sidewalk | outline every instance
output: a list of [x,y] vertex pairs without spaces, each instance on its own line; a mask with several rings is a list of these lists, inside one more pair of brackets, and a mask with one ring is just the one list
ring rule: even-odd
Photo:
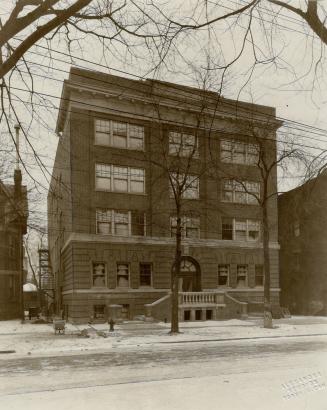
[[[184,322],[180,324],[180,334],[173,336],[169,335],[170,323],[148,323],[133,321],[126,322],[115,326],[115,331],[110,333],[108,324],[94,325],[78,325],[66,324],[66,335],[55,335],[51,324],[34,324],[27,321],[24,325],[17,321],[8,321],[0,322],[0,359],[28,355],[38,356],[43,355],[52,355],[73,353],[107,351],[111,349],[137,346],[147,348],[159,347],[163,343],[188,343],[206,341],[227,341],[243,339],[250,339],[323,335],[327,335],[327,317],[302,317],[274,320],[274,329],[264,329],[262,325],[262,318],[250,318],[246,320],[233,319],[224,321]],[[84,329],[90,329],[89,338],[84,338],[77,335]],[[9,354],[1,353],[13,349],[15,353]],[[101,335],[96,332],[100,331]]]

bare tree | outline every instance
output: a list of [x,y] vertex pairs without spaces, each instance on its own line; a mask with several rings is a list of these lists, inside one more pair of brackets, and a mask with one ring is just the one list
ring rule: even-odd
[[[279,193],[277,182],[277,170],[278,168],[286,172],[295,167],[306,167],[307,163],[307,154],[301,145],[295,142],[288,137],[279,139],[276,138],[276,131],[283,123],[274,119],[263,119],[256,121],[252,119],[243,125],[243,139],[239,140],[240,145],[246,143],[249,149],[247,156],[251,163],[256,169],[256,175],[253,179],[255,181],[245,181],[241,174],[227,167],[222,168],[219,162],[218,169],[223,178],[227,179],[227,183],[230,185],[231,195],[226,196],[227,201],[239,203],[247,203],[250,196],[250,203],[260,206],[261,234],[257,239],[262,240],[264,273],[264,327],[268,328],[272,328],[271,277],[271,269],[270,246],[271,232],[277,222],[273,216],[273,210],[276,209],[277,197]],[[227,157],[222,159],[223,162],[233,162],[232,158],[234,147],[231,147],[231,154],[227,151]],[[259,186],[253,188],[253,183]],[[238,194],[236,199],[235,191]]]

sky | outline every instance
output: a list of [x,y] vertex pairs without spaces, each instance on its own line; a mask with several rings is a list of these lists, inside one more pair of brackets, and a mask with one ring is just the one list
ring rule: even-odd
[[[26,84],[15,74],[12,79],[13,95],[26,103],[16,102],[21,123],[27,131],[30,144],[22,136],[21,153],[30,176],[23,169],[24,181],[32,188],[31,175],[38,183],[31,194],[30,219],[46,224],[46,196],[58,140],[55,129],[63,80],[68,78],[69,68],[73,65],[134,78],[138,76],[156,78],[181,84],[196,86],[202,85],[204,80],[211,90],[220,91],[222,72],[219,68],[229,63],[243,49],[242,55],[225,75],[222,90],[222,96],[276,107],[277,116],[285,121],[281,138],[293,137],[298,144],[306,145],[309,155],[316,155],[327,148],[327,93],[325,48],[299,18],[283,10],[272,27],[272,12],[264,2],[260,12],[253,17],[251,33],[244,39],[244,34],[249,21],[248,15],[217,24],[209,31],[205,29],[181,35],[171,48],[160,68],[152,70],[155,58],[153,51],[145,48],[141,41],[133,39],[133,47],[128,50],[120,42],[114,42],[104,51],[96,37],[72,34],[72,38],[78,38],[79,42],[71,42],[71,58],[67,53],[67,43],[62,39],[53,41],[51,59],[44,40],[25,54],[33,73],[35,97],[33,120],[29,102],[31,83],[23,65],[21,67]],[[156,2],[164,12],[173,14],[176,19],[188,15],[196,2],[192,0]],[[287,191],[301,182],[301,172],[295,168],[279,176],[280,191]],[[220,7],[207,10],[209,17],[227,12],[239,5],[244,5],[245,0],[225,0],[220,2]],[[0,4],[0,15],[4,22],[13,2],[6,0]],[[13,144],[1,124],[2,141],[7,140],[9,147],[13,148]],[[35,159],[31,146],[35,149],[44,166],[41,170]],[[204,9],[197,9],[195,14],[201,22],[204,17]],[[18,45],[27,33],[23,33],[12,43]],[[259,63],[253,65],[254,55]],[[14,114],[9,112],[14,123]],[[255,46],[250,43],[254,38]]]

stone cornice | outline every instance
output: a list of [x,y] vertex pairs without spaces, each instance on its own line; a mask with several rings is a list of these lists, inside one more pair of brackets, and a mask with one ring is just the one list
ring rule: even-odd
[[[71,233],[61,250],[62,253],[72,242],[95,243],[131,244],[136,245],[150,245],[169,246],[174,247],[176,239],[168,237],[143,237],[139,236],[123,237],[107,235],[76,233]],[[262,243],[252,242],[247,242],[231,241],[211,239],[183,239],[182,245],[190,248],[199,247],[220,248],[262,249]],[[269,248],[278,250],[280,247],[277,242],[271,242]]]

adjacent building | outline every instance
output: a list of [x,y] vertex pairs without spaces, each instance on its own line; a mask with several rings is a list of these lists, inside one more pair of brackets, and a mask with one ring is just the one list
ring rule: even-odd
[[[150,311],[153,316],[169,320],[170,273],[175,251],[176,209],[174,194],[180,181],[184,181],[183,200],[183,258],[180,282],[180,320],[238,316],[243,312],[260,309],[263,301],[263,284],[264,278],[261,233],[261,208],[250,193],[261,194],[260,173],[256,165],[258,160],[258,146],[251,136],[249,125],[260,127],[263,140],[267,141],[272,159],[276,156],[276,130],[280,124],[276,121],[274,108],[225,99],[213,92],[154,80],[138,81],[72,67],[69,78],[64,82],[57,125],[59,140],[48,198],[49,255],[56,284],[56,302],[58,310],[70,321],[104,320],[109,304],[121,304],[124,318],[132,318]],[[272,195],[269,204],[270,230],[271,294],[273,305],[279,305],[279,291],[277,197]],[[269,184],[269,193],[277,192],[277,177],[274,171]]]
[[23,264],[24,255],[23,242],[23,235],[26,234],[27,224],[27,196],[26,187],[21,185],[21,173],[16,169],[14,177],[14,185],[5,184],[0,181],[0,320],[6,320],[22,317],[22,288],[26,274]]
[[297,188],[280,195],[278,200],[279,214],[279,240],[281,248],[280,255],[281,302],[283,306],[288,306],[292,314],[327,314],[327,216],[326,212],[327,200],[327,171]]

